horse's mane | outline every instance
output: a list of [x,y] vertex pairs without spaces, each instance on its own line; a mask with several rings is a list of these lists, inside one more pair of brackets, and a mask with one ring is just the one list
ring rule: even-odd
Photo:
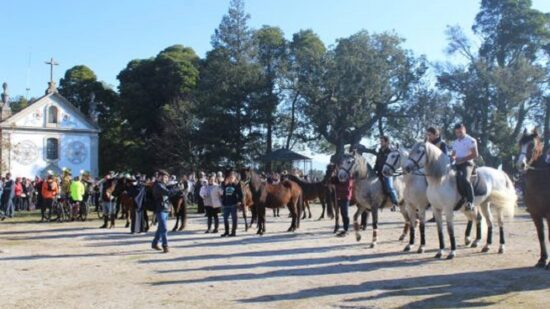
[[359,152],[357,152],[353,154],[355,161],[355,173],[356,173],[355,177],[359,179],[361,179],[365,178],[369,175],[366,160]]
[[428,175],[432,177],[439,178],[443,177],[447,172],[450,162],[449,157],[442,152],[438,147],[428,142],[423,142],[415,145],[415,147],[420,147],[420,145],[424,145],[426,158],[425,170]]
[[528,143],[532,141],[534,142],[534,147],[531,160],[532,162],[536,162],[542,157],[543,151],[543,144],[541,140],[540,136],[536,130],[535,130],[530,134],[524,134],[521,138],[519,142],[520,147],[523,145]]

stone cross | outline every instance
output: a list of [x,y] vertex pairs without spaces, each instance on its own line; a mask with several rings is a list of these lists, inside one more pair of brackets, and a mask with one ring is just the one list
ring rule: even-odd
[[53,82],[53,76],[54,66],[58,65],[60,64],[54,61],[53,56],[48,63],[48,61],[44,62],[49,65],[50,65],[50,82]]

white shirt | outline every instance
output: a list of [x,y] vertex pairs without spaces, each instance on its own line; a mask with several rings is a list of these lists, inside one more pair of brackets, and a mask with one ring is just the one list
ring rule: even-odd
[[[472,153],[472,150],[475,150],[477,153],[477,142],[474,138],[467,134],[461,139],[458,139],[453,142],[452,149],[454,152],[457,159],[461,159],[466,157]],[[474,160],[470,160],[467,162],[471,162]]]

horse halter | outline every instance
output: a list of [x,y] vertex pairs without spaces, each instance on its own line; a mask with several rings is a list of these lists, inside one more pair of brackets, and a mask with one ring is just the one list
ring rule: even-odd
[[426,154],[426,150],[422,151],[418,159],[416,160],[412,158],[409,155],[408,160],[409,160],[414,163],[415,166],[417,170],[421,169],[422,168],[419,163]]
[[389,164],[391,163],[384,162],[384,166],[388,166],[392,171],[394,174],[397,170],[397,168],[396,166],[399,160],[400,160],[401,154],[397,151],[392,151],[397,153],[395,158],[393,162],[393,163]]
[[348,177],[350,176],[350,172],[353,167],[355,164],[355,158],[353,157],[351,157],[351,161],[352,160],[350,165],[348,169],[340,167],[339,170],[343,170],[348,176]]

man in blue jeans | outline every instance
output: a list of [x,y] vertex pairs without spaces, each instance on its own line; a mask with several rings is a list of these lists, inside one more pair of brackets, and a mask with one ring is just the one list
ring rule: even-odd
[[384,191],[390,197],[392,204],[391,210],[394,211],[397,209],[398,201],[397,193],[394,187],[393,182],[393,176],[388,177],[383,175],[382,171],[388,156],[391,152],[393,150],[390,145],[390,140],[388,136],[380,136],[380,147],[376,159],[374,170],[376,171],[377,175],[382,183]]
[[[177,190],[172,190],[167,188],[167,184],[169,181],[169,175],[166,171],[162,170],[158,172],[158,178],[153,187],[153,198],[155,209],[155,214],[157,219],[158,227],[152,243],[152,248],[167,253],[169,252],[167,234],[167,225],[168,215],[171,207],[169,199],[172,196],[177,193]],[[162,250],[158,245],[159,239],[162,243]]]
[[[240,184],[236,181],[236,177],[235,172],[231,171],[227,173],[224,182],[222,186],[222,204],[225,232],[221,237],[225,237],[229,236],[232,237],[236,236],[237,220],[237,209],[242,203],[243,196]],[[229,231],[229,218],[230,214],[232,218],[232,230],[230,235]]]

